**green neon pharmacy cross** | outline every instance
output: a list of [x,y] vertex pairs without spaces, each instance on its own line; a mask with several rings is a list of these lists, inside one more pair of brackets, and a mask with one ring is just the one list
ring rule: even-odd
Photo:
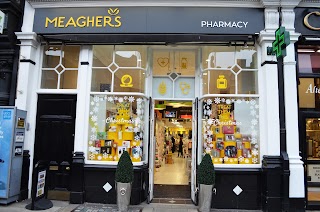
[[286,55],[286,48],[290,43],[290,36],[288,31],[285,31],[285,27],[282,27],[282,26],[278,28],[275,33],[275,39],[272,44],[272,52],[276,54],[277,58],[281,57],[285,57]]

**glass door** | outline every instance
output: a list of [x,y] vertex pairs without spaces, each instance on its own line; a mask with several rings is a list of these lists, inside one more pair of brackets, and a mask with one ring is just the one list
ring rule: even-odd
[[308,207],[315,207],[320,208],[320,118],[305,118],[305,153],[306,161],[305,165],[306,173],[306,198],[308,202]]

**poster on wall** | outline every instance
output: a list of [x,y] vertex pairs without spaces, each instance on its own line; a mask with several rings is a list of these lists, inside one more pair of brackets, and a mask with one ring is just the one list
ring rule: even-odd
[[46,170],[45,170],[43,171],[42,171],[38,173],[38,177],[37,190],[36,197],[38,197],[44,194],[45,182],[46,174]]
[[312,179],[308,182],[320,182],[320,164],[309,164],[308,167],[308,176]]

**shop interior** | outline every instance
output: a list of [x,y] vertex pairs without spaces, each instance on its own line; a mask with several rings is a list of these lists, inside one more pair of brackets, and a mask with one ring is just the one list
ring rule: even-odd
[[155,127],[154,134],[156,142],[155,148],[154,189],[154,198],[179,198],[186,199],[190,198],[190,188],[189,184],[191,180],[192,136],[192,101],[155,101]]
[[307,152],[307,176],[308,194],[308,198],[309,204],[313,202],[319,204],[320,202],[320,186],[319,188],[320,182],[320,118],[307,118],[306,121],[306,130]]

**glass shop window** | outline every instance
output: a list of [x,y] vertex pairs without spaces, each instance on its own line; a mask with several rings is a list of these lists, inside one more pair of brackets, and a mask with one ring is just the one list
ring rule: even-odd
[[203,154],[208,153],[212,156],[213,163],[218,164],[260,164],[259,149],[259,103],[258,98],[222,97],[213,97],[211,98],[205,98],[202,102],[202,114]]
[[144,134],[148,126],[145,123],[145,112],[147,105],[147,99],[144,95],[145,89],[147,54],[147,47],[143,46],[133,46],[95,45],[92,51],[93,58],[90,99],[90,104],[88,138],[88,155],[87,159],[90,161],[102,161],[111,164],[116,164],[123,152],[127,150],[130,155],[133,163],[139,165],[145,160],[143,152],[144,146],[147,141]]
[[41,89],[77,89],[77,84],[78,72],[79,62],[80,46],[66,46],[62,45],[58,46],[50,45],[44,47],[43,56],[42,70],[41,81]]
[[241,42],[243,43],[232,43],[222,44],[215,46],[208,46],[202,47],[202,95],[206,95],[202,100],[202,125],[203,143],[202,154],[210,153],[214,164],[260,164],[259,129],[259,106],[258,83],[257,51],[253,43]]
[[91,85],[91,92],[133,92],[144,93],[145,91],[146,68],[147,58],[147,48],[144,46],[124,46],[102,45],[94,45],[93,48],[93,61]]
[[298,86],[299,90],[299,107],[302,108],[314,108],[318,110],[320,109],[320,78],[299,78],[299,82]]
[[88,144],[88,160],[95,161],[118,161],[121,155],[124,151],[128,151],[131,156],[133,163],[143,161],[143,144],[148,140],[144,137],[145,127],[145,112],[147,99],[142,96],[121,95],[91,94],[90,97],[89,133]]
[[202,64],[203,69],[202,74],[202,94],[257,94],[258,92],[257,56],[257,52],[254,46],[250,46],[246,43],[242,45],[235,43],[224,46],[207,46],[202,48],[203,57]]
[[298,53],[298,65],[299,73],[302,74],[310,74],[315,73],[319,74],[320,72],[320,47],[316,46],[299,46]]

